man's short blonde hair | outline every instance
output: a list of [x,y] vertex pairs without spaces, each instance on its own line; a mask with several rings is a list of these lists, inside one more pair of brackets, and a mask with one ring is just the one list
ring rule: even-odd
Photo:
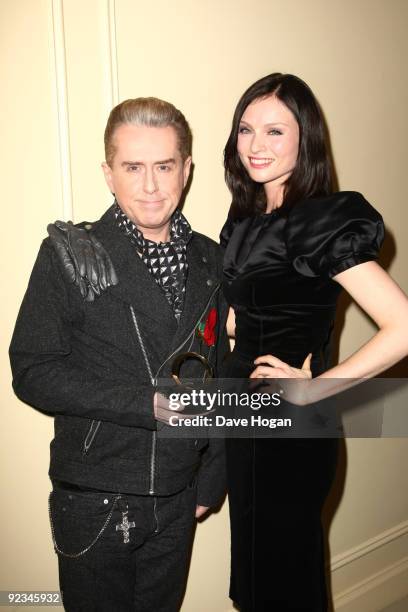
[[111,168],[116,151],[113,141],[114,132],[121,125],[126,124],[130,124],[153,127],[166,127],[170,126],[174,128],[177,134],[179,151],[184,162],[191,154],[192,146],[192,136],[190,127],[183,114],[172,104],[163,100],[153,97],[142,98],[144,97],[125,100],[113,108],[109,116],[104,135],[105,153],[105,160]]

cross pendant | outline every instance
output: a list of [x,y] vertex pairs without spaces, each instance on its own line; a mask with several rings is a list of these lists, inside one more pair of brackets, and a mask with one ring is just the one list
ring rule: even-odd
[[126,512],[122,512],[122,523],[116,525],[116,531],[122,531],[124,540],[123,538],[124,544],[129,543],[130,539],[129,538],[129,531],[131,528],[135,528],[135,525],[136,526],[134,521],[130,522],[129,523],[128,516],[128,511],[124,511]]

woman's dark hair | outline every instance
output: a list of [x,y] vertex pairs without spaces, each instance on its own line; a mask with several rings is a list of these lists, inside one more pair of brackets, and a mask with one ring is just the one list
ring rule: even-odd
[[327,195],[332,192],[333,174],[326,127],[320,107],[313,93],[306,83],[292,74],[273,73],[260,79],[248,88],[239,101],[234,114],[231,131],[224,152],[225,179],[233,197],[229,214],[232,219],[240,218],[265,211],[266,201],[263,184],[255,182],[250,178],[239,157],[237,150],[237,141],[240,122],[246,107],[256,100],[274,96],[286,105],[293,114],[299,126],[299,150],[296,165],[292,173],[285,183],[283,205],[289,206],[300,199],[306,197]]

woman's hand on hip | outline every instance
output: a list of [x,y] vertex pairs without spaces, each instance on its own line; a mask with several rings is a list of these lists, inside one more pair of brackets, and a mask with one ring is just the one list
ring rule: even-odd
[[[272,355],[266,355],[258,357],[254,362],[256,367],[249,377],[252,379],[262,379],[266,383],[265,379],[271,379],[269,391],[271,394],[277,392],[287,401],[295,405],[304,406],[309,403],[308,397],[309,385],[312,379],[311,364],[312,353],[309,353],[304,361],[301,368],[296,368],[291,366],[285,362]],[[266,391],[264,384],[261,390]],[[278,384],[276,379],[279,379]]]
[[249,377],[252,378],[285,378],[312,379],[311,364],[312,353],[309,353],[303,363],[301,368],[297,368],[293,367],[276,357],[270,354],[258,357],[254,362],[256,367]]

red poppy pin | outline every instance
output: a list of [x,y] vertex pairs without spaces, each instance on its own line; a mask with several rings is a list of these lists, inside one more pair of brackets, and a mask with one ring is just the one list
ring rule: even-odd
[[202,340],[209,346],[213,346],[215,343],[215,330],[217,319],[217,312],[215,308],[212,308],[209,312],[207,318],[205,322],[201,321],[197,326],[196,331],[197,336]]

